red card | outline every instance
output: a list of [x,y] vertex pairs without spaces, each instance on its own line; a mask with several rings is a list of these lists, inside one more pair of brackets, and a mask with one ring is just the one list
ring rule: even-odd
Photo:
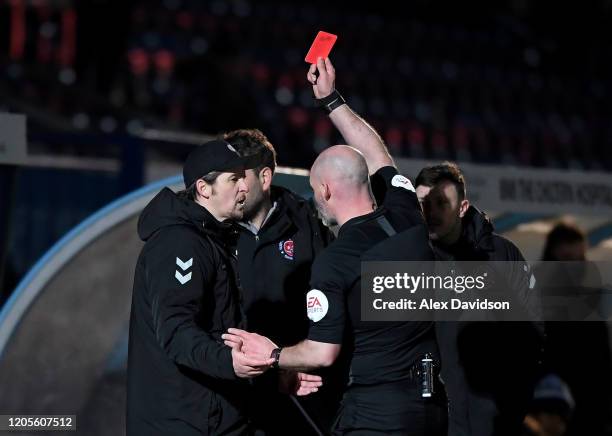
[[319,31],[308,52],[305,58],[305,61],[312,64],[316,64],[318,58],[320,57],[324,58],[328,57],[331,51],[333,46],[337,39],[337,35],[336,35],[322,31]]

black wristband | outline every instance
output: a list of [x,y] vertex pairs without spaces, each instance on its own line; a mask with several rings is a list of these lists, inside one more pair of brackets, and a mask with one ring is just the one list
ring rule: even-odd
[[346,103],[346,102],[340,93],[335,89],[331,94],[327,96],[320,99],[315,99],[318,106],[322,107],[326,110],[328,114],[338,107]]
[[273,368],[277,369],[279,368],[279,364],[280,354],[282,350],[282,348],[277,348],[273,350],[270,356],[270,358],[274,358],[275,360],[272,365]]

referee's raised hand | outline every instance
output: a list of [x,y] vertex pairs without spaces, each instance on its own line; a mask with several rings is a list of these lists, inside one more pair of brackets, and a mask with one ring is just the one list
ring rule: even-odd
[[307,79],[313,86],[313,91],[316,98],[319,99],[326,97],[332,93],[335,89],[335,70],[329,58],[318,58],[317,63],[315,64],[311,64],[307,74]]

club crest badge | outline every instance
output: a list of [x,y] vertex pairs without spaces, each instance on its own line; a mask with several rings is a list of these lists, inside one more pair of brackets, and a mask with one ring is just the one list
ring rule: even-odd
[[294,241],[291,239],[287,239],[289,240],[279,242],[278,247],[280,252],[286,259],[290,260],[294,260]]

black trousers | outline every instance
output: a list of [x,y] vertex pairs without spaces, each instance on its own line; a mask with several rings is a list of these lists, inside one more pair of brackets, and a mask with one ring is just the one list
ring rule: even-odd
[[[320,434],[329,435],[338,407],[342,393],[341,387],[336,385],[332,377],[326,378],[327,373],[323,373],[324,385],[318,392],[304,397],[295,397],[302,410],[295,403],[290,396],[278,392],[277,373],[269,372],[254,380],[249,401],[249,413],[251,420],[251,425],[254,430],[254,436],[316,436]],[[308,419],[303,415],[302,411],[308,414]]]
[[297,436],[316,436],[317,432],[312,427],[288,395],[271,392],[267,392],[264,394],[260,394],[252,403],[250,407],[251,419],[251,425],[254,436],[284,436],[288,435]]
[[333,432],[334,436],[346,435],[355,436],[377,435],[412,436],[446,436],[447,430],[447,411],[446,398],[441,388],[437,388],[437,392],[432,398],[422,398],[417,380],[407,380],[405,381],[367,386],[349,386],[344,395]]

